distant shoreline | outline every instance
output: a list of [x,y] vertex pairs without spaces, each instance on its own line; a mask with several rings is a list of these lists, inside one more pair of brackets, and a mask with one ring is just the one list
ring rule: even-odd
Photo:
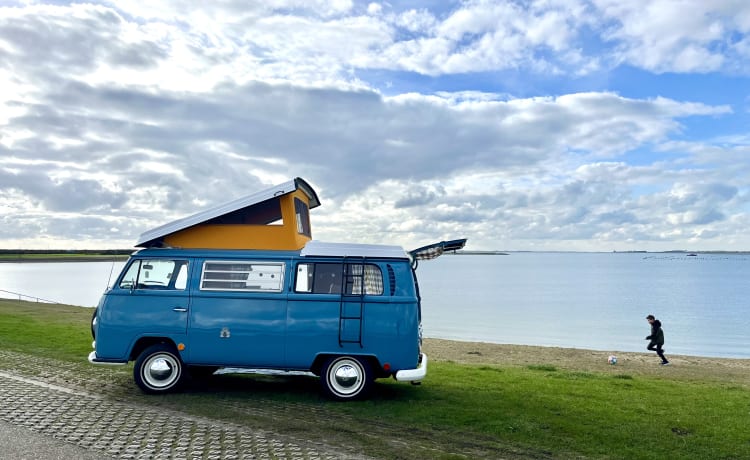
[[88,262],[111,261],[126,260],[133,251],[132,249],[102,250],[6,250],[0,249],[0,263],[49,262]]
[[470,251],[462,250],[460,251],[444,253],[451,255],[509,255],[509,253],[502,251],[476,251],[468,250]]
[[[0,263],[29,263],[80,262],[125,261],[137,249],[91,250],[30,250],[0,249]],[[619,251],[556,251],[552,250],[546,251],[538,251],[463,250],[446,252],[445,255],[472,255],[505,256],[528,253],[601,254],[616,254],[679,255],[691,256],[710,255],[750,255],[750,251],[723,251],[719,250],[703,251],[670,250],[666,251],[645,251],[641,250]]]
[[128,256],[121,256],[72,256],[50,257],[24,257],[12,258],[0,256],[0,263],[60,263],[83,262],[99,262],[124,261],[128,259]]

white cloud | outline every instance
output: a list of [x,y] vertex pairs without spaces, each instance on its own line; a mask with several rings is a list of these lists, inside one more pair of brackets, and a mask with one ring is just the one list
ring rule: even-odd
[[395,16],[392,21],[396,26],[412,33],[428,33],[435,27],[437,20],[433,14],[426,10],[420,10],[410,9]]
[[700,3],[697,17],[674,17],[674,6],[667,2],[648,4],[548,0],[521,3],[477,1],[459,3],[447,10],[401,8],[390,3],[314,2],[187,2],[167,3],[113,2],[108,5],[0,7],[0,82],[6,90],[0,94],[0,200],[3,212],[0,241],[20,242],[20,234],[35,235],[29,244],[128,246],[145,229],[295,176],[311,180],[325,205],[313,211],[316,238],[391,243],[415,247],[435,239],[469,236],[471,247],[490,249],[505,243],[523,248],[587,249],[636,244],[668,245],[699,241],[739,241],[747,219],[750,169],[744,132],[726,142],[719,139],[685,140],[689,119],[733,117],[738,107],[662,97],[638,98],[597,90],[518,98],[482,87],[442,88],[439,79],[425,79],[431,86],[383,96],[361,72],[391,70],[435,76],[513,70],[521,73],[584,74],[622,61],[657,72],[738,71],[743,65],[736,56],[746,55],[750,10],[743,2]]
[[[525,69],[530,72],[580,75],[622,62],[660,72],[746,71],[750,5],[729,0],[718,2],[616,2],[608,0],[561,2],[544,0],[524,3],[477,1],[466,2],[440,16],[426,9],[399,10],[374,3],[357,7],[350,2],[266,2],[248,5],[242,2],[111,3],[111,8],[86,4],[65,7],[41,5],[3,10],[5,37],[0,36],[0,48],[41,70],[56,68],[95,84],[123,82],[186,91],[209,91],[223,82],[245,83],[254,79],[324,85],[347,83],[360,85],[355,75],[358,70],[403,70],[432,75]],[[696,14],[680,14],[688,9]]]
[[367,7],[367,13],[371,15],[379,15],[382,11],[382,5],[378,3],[372,2],[374,3],[369,3]]
[[741,63],[737,60],[743,53],[741,42],[736,42],[736,34],[746,35],[750,30],[750,25],[746,19],[750,14],[750,6],[747,2],[732,0],[720,0],[708,2],[701,0],[649,0],[625,2],[613,0],[593,0],[605,20],[612,23],[603,37],[617,44],[619,60],[655,72],[707,72],[725,69],[734,71],[737,66],[743,72],[749,71],[746,63]]
[[[548,176],[552,181],[528,198],[526,184],[560,166],[560,158],[575,150],[584,158],[617,156],[641,145],[661,141],[680,128],[676,117],[721,113],[727,109],[667,100],[637,101],[606,93],[571,94],[562,97],[501,100],[476,99],[413,95],[385,98],[369,91],[305,89],[287,85],[254,84],[241,86],[224,86],[210,95],[149,94],[136,91],[114,91],[83,86],[65,88],[64,94],[53,89],[47,96],[58,108],[52,113],[32,106],[25,117],[13,121],[14,126],[38,132],[36,138],[16,141],[12,150],[17,158],[30,154],[58,162],[48,166],[48,173],[63,178],[39,191],[42,178],[26,179],[20,172],[6,171],[7,178],[31,200],[39,200],[43,209],[96,212],[102,207],[131,214],[137,207],[147,226],[193,212],[195,202],[215,203],[256,189],[279,177],[301,175],[320,185],[322,197],[333,207],[369,193],[386,196],[386,203],[371,215],[374,221],[388,209],[394,214],[386,222],[415,222],[446,235],[470,224],[491,235],[489,228],[498,224],[497,197],[483,193],[465,202],[458,198],[465,192],[449,178],[455,175],[487,174],[506,184],[509,194],[499,200],[505,203],[527,202],[537,211],[515,215],[515,221],[532,220],[506,232],[515,239],[543,233],[537,218],[543,214],[554,232],[572,238],[577,219],[586,223],[583,199],[589,192],[584,182],[554,183],[555,178],[570,172],[558,171]],[[72,180],[72,169],[78,175],[103,170],[114,176],[116,194],[97,186],[97,182]],[[89,138],[88,131],[98,132],[111,131],[110,143],[95,142],[61,148],[56,143],[59,137]],[[358,215],[367,231],[347,231],[347,239],[373,238],[366,214]],[[418,245],[420,233],[391,226],[379,233],[401,229],[404,239]],[[38,127],[60,125],[55,132],[46,134]],[[592,196],[604,200],[608,195],[594,188]],[[322,234],[334,226],[331,221],[322,221]],[[399,193],[399,186],[416,180],[415,184]],[[133,122],[145,118],[156,124]],[[19,162],[14,169],[25,171]],[[590,231],[578,236],[592,236]]]

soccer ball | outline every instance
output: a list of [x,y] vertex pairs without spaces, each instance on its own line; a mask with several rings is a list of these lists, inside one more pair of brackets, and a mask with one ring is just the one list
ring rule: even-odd
[[617,363],[617,357],[613,355],[610,355],[607,360],[610,365],[616,365]]

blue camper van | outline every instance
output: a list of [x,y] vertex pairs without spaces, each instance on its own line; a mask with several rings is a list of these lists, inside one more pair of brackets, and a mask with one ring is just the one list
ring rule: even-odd
[[[144,247],[132,255],[111,287],[103,294],[92,320],[93,350],[89,356],[90,363],[117,365],[134,361],[134,381],[144,392],[157,394],[176,390],[188,374],[211,373],[220,368],[267,369],[310,372],[320,377],[322,391],[335,400],[349,400],[365,396],[376,378],[392,377],[399,381],[419,382],[427,373],[427,357],[421,350],[421,304],[415,271],[418,260],[432,258],[446,251],[462,248],[466,240],[443,241],[408,253],[398,246],[324,243],[310,239],[306,210],[318,201],[308,184],[298,178],[266,193],[221,209],[211,210],[144,233],[137,245]],[[237,232],[232,226],[238,211],[247,212],[260,204],[266,220],[279,221],[273,200],[278,201],[282,222],[289,220],[293,229],[287,242],[262,243],[277,246],[271,249],[250,249],[226,236]],[[252,233],[254,225],[268,226],[261,221],[249,224],[244,217],[240,234]],[[306,240],[300,250],[282,246],[297,245],[300,234]],[[288,201],[289,213],[284,212],[283,196],[292,195]],[[276,224],[275,233],[282,232],[286,223]],[[228,233],[215,241],[211,239],[223,231]],[[179,248],[170,243],[176,240],[184,242]],[[214,226],[208,233],[202,225]]]

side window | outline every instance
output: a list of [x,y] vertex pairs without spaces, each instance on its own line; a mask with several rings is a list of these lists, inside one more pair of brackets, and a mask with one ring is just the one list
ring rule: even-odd
[[324,294],[341,294],[341,286],[342,264],[330,263],[301,263],[297,265],[297,275],[295,287],[295,292],[302,292]]
[[297,265],[297,271],[295,285],[295,292],[304,292],[308,293],[312,291],[314,272],[314,264],[301,263]]
[[151,260],[137,260],[133,261],[120,281],[119,287],[123,289],[140,289],[185,290],[187,283],[187,261],[181,260],[157,259]]
[[383,295],[383,279],[381,270],[377,265],[369,264],[346,264],[345,271],[343,265],[339,263],[299,263],[297,267],[295,286],[295,292],[307,293],[330,294],[360,295]]
[[140,269],[141,261],[139,260],[134,260],[130,265],[126,273],[122,278],[119,285],[120,289],[134,289],[138,278],[138,274]]
[[[351,287],[351,294],[358,295],[361,293],[369,295],[383,295],[383,278],[381,270],[377,265],[367,264],[349,264],[350,272],[347,285]],[[346,292],[349,293],[349,288]]]
[[176,277],[174,285],[175,289],[182,290],[186,289],[187,285],[187,274],[188,276],[187,267],[187,263],[180,264]]
[[309,237],[311,233],[309,215],[309,210],[307,205],[302,201],[298,197],[294,199],[295,208],[295,212],[297,231],[298,233]]
[[277,262],[210,261],[209,261],[203,263],[200,290],[216,290],[262,292],[282,292],[283,286],[284,263]]

